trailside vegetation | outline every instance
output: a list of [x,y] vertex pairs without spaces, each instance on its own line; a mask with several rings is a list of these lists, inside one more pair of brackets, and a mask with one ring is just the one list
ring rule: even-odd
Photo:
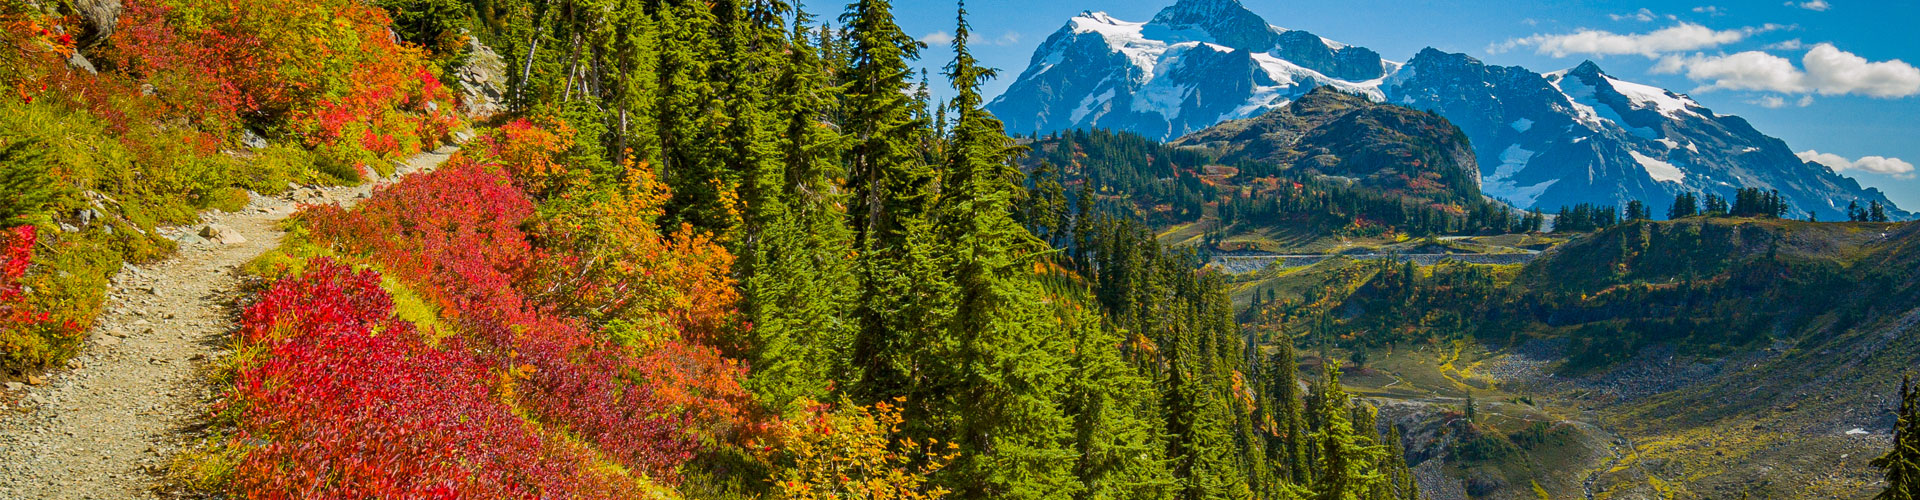
[[8,2],[0,7],[0,169],[0,224],[14,234],[9,243],[29,242],[20,257],[33,264],[12,278],[21,286],[0,308],[37,311],[30,321],[0,321],[0,371],[29,372],[56,366],[75,354],[103,304],[108,279],[125,264],[163,259],[176,245],[154,231],[158,226],[194,224],[201,209],[240,210],[252,194],[276,194],[295,184],[344,184],[391,171],[391,162],[442,142],[461,121],[427,51],[388,37],[388,13],[362,2],[339,0],[196,2],[142,0],[126,2],[112,30],[90,25],[61,2]]

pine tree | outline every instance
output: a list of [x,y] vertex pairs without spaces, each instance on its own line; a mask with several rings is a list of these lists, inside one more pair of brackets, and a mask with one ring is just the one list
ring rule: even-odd
[[1063,409],[1073,417],[1073,449],[1077,455],[1073,473],[1086,488],[1077,498],[1100,499],[1154,499],[1171,497],[1178,483],[1169,470],[1157,423],[1160,413],[1151,383],[1126,361],[1118,347],[1124,340],[1118,333],[1104,327],[1097,316],[1083,309],[1072,308],[1062,313],[1070,323],[1066,326],[1077,333],[1070,365],[1068,388]]
[[1694,216],[1698,214],[1699,210],[1697,198],[1692,192],[1683,192],[1676,196],[1674,201],[1668,211],[1667,215],[1670,220]]
[[1308,440],[1304,408],[1297,375],[1297,355],[1290,336],[1284,335],[1276,344],[1276,351],[1269,360],[1267,377],[1269,400],[1277,409],[1272,413],[1277,433],[1272,433],[1267,448],[1270,454],[1277,455],[1269,461],[1284,465],[1289,479],[1296,484],[1307,484],[1313,479],[1311,465],[1308,460],[1308,451],[1310,444]]
[[783,411],[800,398],[823,400],[831,383],[852,378],[848,348],[857,330],[853,308],[858,300],[858,284],[850,258],[851,238],[835,187],[840,171],[840,137],[824,122],[833,90],[824,83],[823,68],[807,38],[808,14],[798,11],[788,55],[774,86],[775,108],[784,121],[777,144],[777,162],[754,176],[755,189],[767,194],[754,205],[755,220],[765,221],[754,249],[755,272],[745,280],[745,310],[752,321],[753,368],[748,385],[770,406]]
[[948,281],[937,274],[944,264],[940,264],[932,214],[934,176],[923,155],[927,124],[917,120],[907,78],[911,74],[907,61],[916,58],[922,45],[901,31],[895,23],[888,0],[856,0],[840,18],[848,34],[843,81],[846,90],[841,107],[841,128],[849,144],[846,152],[848,203],[855,248],[862,256],[861,330],[855,342],[855,359],[862,363],[858,394],[862,400],[876,401],[901,395],[927,374],[916,374],[912,350],[940,328],[939,318],[915,315],[939,312],[948,306]]
[[1870,462],[1872,466],[1883,469],[1887,485],[1883,491],[1875,496],[1875,500],[1913,500],[1920,497],[1920,387],[1913,387],[1912,376],[1906,376],[1900,389],[1893,443],[1893,449]]
[[1630,200],[1626,206],[1625,211],[1625,219],[1630,221],[1637,220],[1647,220],[1651,218],[1650,212],[1645,204],[1638,200]]
[[655,115],[661,152],[659,170],[672,191],[662,223],[666,228],[684,224],[722,236],[723,241],[744,221],[738,192],[743,173],[725,160],[731,156],[724,131],[726,107],[721,100],[727,82],[713,79],[713,66],[725,64],[728,58],[720,44],[725,32],[705,2],[670,2],[655,9],[660,33]]
[[1318,428],[1313,436],[1318,454],[1319,476],[1312,486],[1314,500],[1359,500],[1366,497],[1385,480],[1375,466],[1385,457],[1386,448],[1361,437],[1352,422],[1349,397],[1340,386],[1338,369],[1328,365],[1320,388],[1324,393],[1319,399]]
[[850,135],[848,186],[853,194],[848,212],[853,216],[857,244],[862,248],[872,248],[898,241],[899,225],[891,219],[912,217],[924,210],[929,172],[920,155],[925,123],[915,119],[915,105],[907,79],[911,72],[907,62],[916,59],[923,45],[902,31],[895,22],[889,0],[855,0],[840,18],[851,38],[843,130]]
[[994,73],[978,65],[966,46],[970,30],[963,2],[958,8],[954,60],[946,68],[957,94],[952,105],[958,115],[947,152],[938,213],[956,293],[951,334],[958,356],[942,360],[953,368],[950,412],[959,417],[955,434],[962,451],[946,481],[964,498],[1069,498],[1082,487],[1072,472],[1074,451],[1066,446],[1071,424],[1058,405],[1068,348],[1056,327],[1045,324],[1037,309],[1041,293],[1026,261],[1039,250],[1039,242],[1013,219],[1020,177],[1014,161],[1021,151],[1004,133],[1002,123],[983,110],[978,87]]
[[1888,222],[1890,219],[1884,205],[1876,200],[1872,200],[1867,211],[1867,219],[1873,222]]

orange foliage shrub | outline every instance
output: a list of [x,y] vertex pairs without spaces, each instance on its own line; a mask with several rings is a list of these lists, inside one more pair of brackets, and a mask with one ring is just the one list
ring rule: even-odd
[[957,444],[934,441],[918,443],[909,438],[897,438],[900,424],[904,421],[899,408],[885,401],[870,406],[849,406],[830,412],[818,407],[812,417],[787,423],[787,432],[778,444],[778,454],[789,463],[776,479],[776,498],[803,500],[856,498],[879,500],[920,500],[944,498],[950,491],[928,483],[928,477],[948,465],[957,454]]

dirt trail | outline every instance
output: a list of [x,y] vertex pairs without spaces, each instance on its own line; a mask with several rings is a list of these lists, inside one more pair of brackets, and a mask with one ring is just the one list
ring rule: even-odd
[[[0,499],[103,499],[150,498],[167,462],[204,422],[208,403],[216,394],[201,375],[209,362],[226,354],[228,333],[234,328],[229,308],[238,279],[235,268],[279,245],[283,234],[278,225],[302,204],[357,203],[381,181],[355,187],[323,189],[300,188],[276,198],[256,197],[240,213],[210,212],[195,226],[161,229],[161,233],[182,241],[176,256],[146,268],[127,265],[113,278],[105,312],[91,332],[81,355],[63,372],[49,374],[45,386],[10,385],[0,399]],[[412,157],[393,177],[435,168],[452,154],[453,147]],[[198,237],[198,231],[210,225],[224,226],[245,240]]]

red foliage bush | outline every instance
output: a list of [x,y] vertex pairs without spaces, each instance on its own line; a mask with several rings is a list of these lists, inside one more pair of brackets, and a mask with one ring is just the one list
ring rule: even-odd
[[632,382],[648,372],[641,358],[594,334],[576,319],[560,316],[521,295],[516,288],[534,261],[553,258],[533,248],[519,226],[533,215],[533,202],[511,184],[500,169],[462,155],[432,174],[410,177],[376,194],[354,212],[322,207],[307,216],[317,241],[332,243],[344,251],[367,256],[421,289],[458,323],[463,338],[499,372],[516,374],[526,382],[516,390],[518,403],[545,422],[562,426],[624,465],[664,481],[673,481],[678,466],[691,457],[696,444],[685,428],[688,413],[655,396],[652,384]]
[[80,326],[71,320],[57,321],[47,312],[36,308],[26,300],[26,290],[22,282],[34,254],[33,248],[37,241],[37,231],[34,226],[25,225],[0,230],[0,348],[11,350],[15,348],[15,340],[35,329],[50,328],[62,335],[78,335],[81,331]]
[[154,86],[157,96],[204,126],[225,132],[247,120],[281,123],[312,146],[348,144],[382,156],[402,155],[438,139],[457,125],[450,93],[432,74],[431,63],[420,49],[399,43],[389,34],[391,21],[383,10],[365,2],[349,0],[228,0],[217,2],[184,2],[173,0],[129,0],[112,37],[114,63]]
[[358,272],[325,258],[314,260],[302,276],[280,280],[243,312],[242,340],[266,351],[258,361],[241,367],[234,379],[234,400],[242,404],[236,441],[247,448],[230,488],[237,496],[249,498],[608,498],[631,495],[630,484],[594,473],[589,456],[560,442],[547,442],[493,395],[487,384],[492,364],[455,345],[440,350],[423,344],[410,323],[391,318],[392,302],[373,271]]

